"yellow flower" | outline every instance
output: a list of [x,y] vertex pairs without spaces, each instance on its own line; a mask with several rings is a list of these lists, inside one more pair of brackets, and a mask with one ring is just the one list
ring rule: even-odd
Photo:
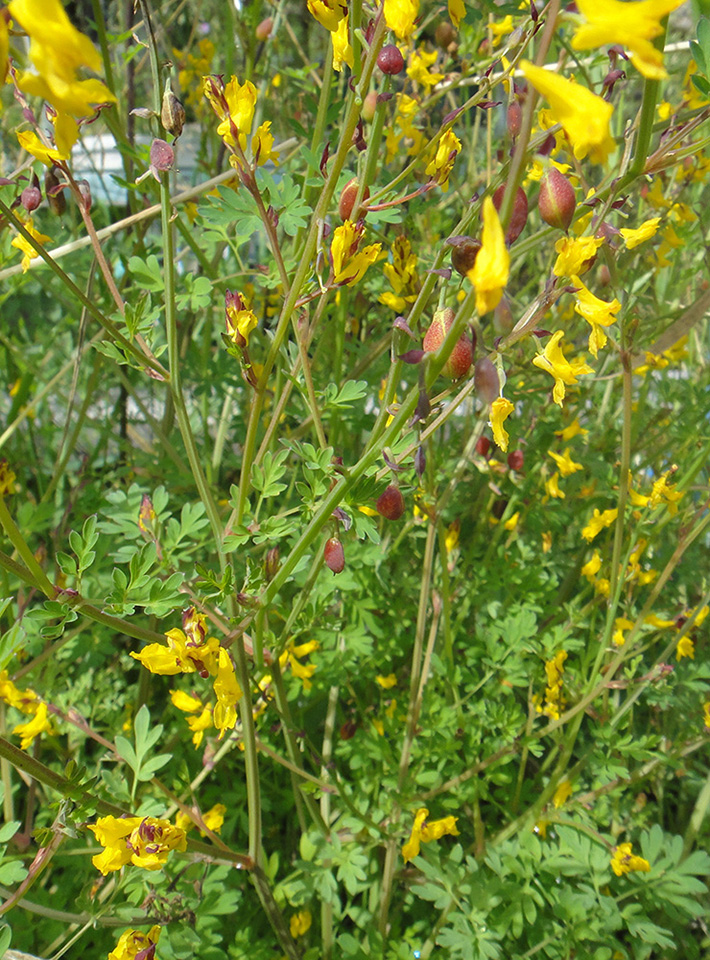
[[665,31],[659,22],[672,11],[682,4],[685,0],[642,0],[638,2],[625,3],[618,0],[578,0],[577,6],[585,21],[577,30],[571,42],[574,50],[587,50],[609,45],[620,45],[629,50],[631,62],[646,78],[658,80],[668,77],[663,65],[663,51],[655,48],[650,41]]
[[601,556],[598,550],[595,550],[591,558],[581,569],[581,574],[587,578],[590,582],[593,580],[600,569],[602,564]]
[[279,162],[279,153],[273,150],[274,142],[274,138],[270,131],[271,125],[271,121],[264,121],[257,129],[252,138],[251,146],[252,156],[258,167],[262,166],[271,161],[277,166]]
[[168,641],[167,646],[157,643],[149,644],[139,654],[131,653],[130,656],[142,663],[150,672],[162,675],[173,675],[179,673],[199,672],[201,676],[215,675],[219,643],[216,638],[210,638],[205,642],[195,642],[195,638],[189,638],[181,629],[173,628],[165,634]]
[[569,448],[565,448],[564,453],[560,454],[548,449],[548,454],[555,462],[562,477],[566,477],[571,475],[578,471],[583,469],[582,464],[576,462],[571,459]]
[[390,675],[386,676],[380,675],[376,676],[376,682],[384,689],[390,689],[397,685],[397,679],[395,674],[391,673]]
[[678,640],[676,654],[676,659],[679,660],[685,657],[692,659],[694,659],[694,644],[692,639],[687,635]]
[[554,378],[553,399],[555,403],[561,406],[566,393],[565,385],[572,385],[577,383],[577,377],[594,371],[583,359],[574,360],[570,363],[565,357],[559,344],[565,331],[559,330],[549,340],[542,353],[533,358],[533,364],[548,373]]
[[302,681],[305,690],[310,690],[312,686],[311,679],[316,670],[316,664],[310,663],[306,665],[301,663],[300,659],[309,655],[320,647],[317,640],[313,640],[306,643],[298,645],[289,644],[289,647],[279,656],[279,662],[283,668],[289,663],[293,675]]
[[212,709],[208,706],[204,706],[201,700],[180,690],[171,690],[170,694],[173,705],[180,710],[186,713],[193,713],[197,715],[187,718],[187,724],[193,735],[192,739],[193,745],[197,748],[203,740],[204,732],[212,726]]
[[34,715],[30,720],[14,727],[13,733],[21,737],[21,741],[20,746],[23,750],[28,748],[34,740],[43,732],[53,733],[54,731],[48,717],[47,703],[41,702],[38,706]]
[[406,70],[407,74],[413,81],[421,84],[428,89],[434,86],[444,78],[444,74],[430,72],[430,68],[436,60],[438,55],[436,50],[429,53],[422,50],[414,50],[412,53],[410,63]]
[[220,121],[216,131],[227,146],[235,147],[237,140],[242,151],[246,149],[246,139],[251,130],[257,96],[256,86],[248,80],[242,86],[234,75],[225,86],[220,78],[206,75],[203,79],[203,92]]
[[[14,472],[9,466],[5,458],[0,458],[0,498],[12,494],[15,490],[16,476]],[[10,396],[16,395],[10,390]],[[16,384],[19,385],[19,379]]]
[[155,924],[146,934],[133,929],[126,930],[121,936],[114,950],[109,953],[107,960],[134,960],[139,953],[142,960],[157,960],[155,953],[155,947],[161,934],[161,927]]
[[494,309],[500,301],[509,275],[510,256],[505,243],[504,235],[496,209],[491,198],[486,196],[483,203],[483,227],[481,239],[482,245],[472,269],[468,271],[467,276],[476,289],[476,308],[480,316]]
[[352,70],[354,63],[354,53],[351,45],[349,41],[349,18],[347,15],[344,19],[340,20],[336,30],[332,32],[333,54],[333,67],[337,72],[341,72],[343,68],[343,64],[347,64]]
[[49,167],[67,159],[69,155],[61,153],[58,149],[47,147],[33,131],[21,131],[17,133],[17,138],[22,148]]
[[542,533],[542,543],[543,553],[547,553],[551,550],[552,544],[552,533],[549,531]]
[[213,710],[213,722],[216,729],[220,731],[219,738],[223,737],[226,731],[235,727],[237,720],[237,713],[236,706],[242,695],[242,691],[236,677],[231,658],[227,650],[220,646],[219,653],[219,662],[216,678],[214,682],[214,691],[217,698],[217,702]]
[[503,525],[505,530],[511,531],[515,530],[518,524],[519,520],[520,512],[516,511],[513,515],[506,520]]
[[[23,253],[22,266],[23,273],[29,269],[30,263],[33,259],[37,258],[39,254],[29,241],[23,235],[17,235],[11,242],[11,246],[15,247]],[[25,228],[38,244],[45,244],[51,240],[51,238],[42,234],[34,228],[32,220],[28,219],[24,224]]]
[[591,326],[592,330],[589,336],[588,344],[591,354],[596,357],[599,349],[603,348],[608,340],[603,328],[607,327],[616,322],[616,314],[621,308],[621,304],[615,297],[610,303],[598,298],[590,292],[577,276],[572,276],[572,284],[580,289],[575,292],[575,311],[581,315]]
[[465,17],[466,11],[463,0],[448,0],[448,10],[449,16],[454,26],[458,29],[461,21]]
[[447,528],[445,538],[445,546],[447,553],[450,553],[457,548],[459,543],[460,529],[460,521],[457,519]]
[[612,869],[616,876],[620,876],[633,871],[647,872],[651,869],[648,861],[631,853],[632,847],[632,843],[625,843],[615,847],[611,862]]
[[601,530],[611,525],[617,519],[618,513],[618,508],[609,509],[602,512],[595,508],[593,515],[587,525],[583,528],[582,533],[583,538],[590,542],[598,535]]
[[560,713],[566,702],[562,691],[564,668],[564,663],[567,658],[567,652],[561,649],[552,659],[546,662],[545,669],[547,680],[544,706],[540,697],[536,696],[533,700],[537,712],[545,715],[554,720],[559,719]]
[[242,349],[248,345],[249,335],[259,324],[256,316],[240,293],[227,290],[225,296],[226,332],[228,337],[234,344]]
[[227,809],[225,805],[221,803],[217,803],[204,814],[203,821],[206,827],[215,833],[219,833],[224,822],[224,816]]
[[4,83],[7,73],[8,66],[9,38],[8,26],[4,17],[0,17],[0,85]]
[[704,726],[708,729],[710,729],[710,701],[708,701],[703,704],[704,722]]
[[668,477],[672,475],[672,471],[668,471],[654,482],[649,500],[649,504],[652,508],[664,503],[668,506],[668,511],[671,516],[677,514],[677,504],[684,494],[674,487],[668,484]]
[[419,854],[420,844],[440,839],[443,835],[460,835],[456,825],[458,817],[449,816],[427,824],[426,819],[429,813],[427,808],[419,808],[416,813],[413,827],[409,840],[403,845],[402,852],[405,863],[410,861]]
[[307,0],[307,6],[309,11],[315,19],[330,31],[335,32],[338,28],[339,23],[347,16],[347,4],[342,0]]
[[303,936],[310,929],[312,922],[312,917],[309,910],[304,909],[291,916],[290,921],[290,933],[293,938]]
[[384,14],[387,27],[394,32],[399,40],[407,40],[414,31],[415,23],[419,10],[419,0],[384,0]]
[[12,0],[8,7],[12,18],[20,24],[30,38],[29,57],[37,73],[24,72],[19,78],[18,86],[25,92],[49,101],[58,112],[81,118],[93,114],[95,105],[116,102],[116,98],[104,84],[96,79],[77,80],[77,70],[86,67],[95,72],[100,72],[102,64],[100,55],[89,39],[73,26],[59,0]]
[[597,251],[603,243],[603,238],[587,236],[579,238],[565,237],[559,239],[555,245],[555,249],[558,254],[553,270],[555,275],[561,277],[570,277],[586,272],[592,259],[596,256]]
[[454,165],[456,157],[461,149],[462,143],[451,130],[447,130],[438,141],[435,154],[426,167],[425,173],[441,186],[444,192],[448,191],[449,177]]
[[162,869],[171,850],[185,851],[186,847],[185,831],[172,825],[168,820],[151,817],[136,817],[118,818],[106,815],[87,827],[95,834],[97,841],[106,849],[92,858],[92,863],[105,876],[109,872],[121,869],[125,865],[129,863],[151,871]]
[[503,426],[504,422],[514,409],[514,405],[502,395],[491,403],[491,420],[489,421],[493,434],[494,441],[499,448],[504,452],[508,450],[509,435]]
[[660,222],[660,217],[656,217],[645,221],[637,228],[633,229],[627,228],[621,228],[620,233],[624,240],[627,249],[632,249],[654,236],[658,229]]
[[649,614],[643,622],[658,629],[664,629],[676,626],[676,622],[675,619],[663,619],[655,614]]
[[559,474],[556,470],[549,479],[545,483],[545,489],[549,497],[563,499],[567,496],[559,487]]
[[609,127],[613,106],[583,86],[524,60],[519,65],[525,77],[538,92],[548,100],[555,119],[563,126],[577,160],[589,156],[593,163],[603,163],[616,146],[609,132]]
[[335,229],[331,246],[331,254],[333,266],[333,282],[337,285],[344,285],[352,286],[362,278],[370,265],[378,258],[381,248],[381,243],[372,244],[358,252],[358,246],[364,232],[364,224],[354,224],[347,219],[343,224]]
[[614,632],[612,638],[612,640],[616,646],[622,646],[625,641],[624,630],[629,630],[634,626],[633,622],[624,617],[617,617],[614,622]]
[[565,442],[580,434],[584,436],[588,433],[587,429],[581,427],[579,421],[576,417],[575,420],[567,427],[561,430],[555,431],[555,435],[560,437]]
[[553,805],[558,809],[563,806],[572,793],[572,783],[568,780],[564,780],[558,786],[553,796]]

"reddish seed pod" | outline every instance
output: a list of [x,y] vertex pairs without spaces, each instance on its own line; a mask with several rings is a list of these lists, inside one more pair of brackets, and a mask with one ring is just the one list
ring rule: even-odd
[[[356,178],[352,178],[346,184],[341,193],[338,208],[339,216],[343,221],[351,219],[351,217],[359,186],[358,182]],[[363,201],[366,201],[370,195],[370,190],[366,186],[363,196]]]
[[541,218],[549,225],[567,231],[573,218],[576,207],[576,199],[574,189],[568,180],[555,167],[551,167],[544,173],[540,183],[539,198],[538,205]]
[[405,505],[403,495],[396,485],[390,484],[376,502],[375,506],[378,513],[386,519],[391,520],[397,520],[401,518],[405,510]]
[[491,443],[488,437],[484,436],[480,436],[476,444],[476,452],[483,456],[483,457],[487,457],[489,451],[491,446]]
[[510,469],[518,471],[522,469],[524,462],[524,455],[522,450],[516,449],[508,454],[507,461]]
[[476,393],[481,400],[486,403],[492,403],[500,394],[500,383],[498,371],[495,366],[489,358],[485,357],[478,360],[475,365],[474,372],[474,382]]
[[[528,203],[526,195],[521,186],[516,190],[512,213],[505,236],[506,243],[510,245],[518,238],[526,223],[528,214]],[[503,201],[503,197],[506,189],[506,184],[502,184],[495,192],[492,199],[497,211],[499,211]]]
[[459,274],[465,276],[474,266],[478,253],[481,248],[481,242],[474,238],[467,236],[458,236],[449,239],[447,242],[452,247],[451,258],[452,265]]
[[394,75],[398,74],[403,70],[405,63],[402,53],[396,45],[389,44],[382,47],[377,58],[377,65],[382,72],[387,75]]
[[42,195],[39,186],[32,184],[31,186],[25,187],[21,194],[21,203],[25,210],[30,213],[39,207],[42,200]]
[[262,42],[266,40],[270,37],[273,26],[273,19],[269,17],[260,22],[256,28],[255,33],[257,40]]
[[520,104],[517,100],[513,100],[508,107],[507,116],[507,126],[508,132],[511,137],[517,137],[520,131],[522,123],[522,109]]
[[357,722],[353,720],[347,720],[342,725],[340,729],[340,738],[343,740],[348,740],[355,736],[358,728]]
[[334,537],[326,542],[324,549],[324,560],[327,567],[335,574],[341,573],[345,565],[344,549],[340,540]]
[[373,119],[375,115],[378,99],[377,91],[373,90],[368,93],[364,99],[361,111],[361,116],[364,121],[370,123]]
[[[469,337],[463,334],[455,346],[451,354],[441,370],[441,374],[451,379],[458,379],[464,376],[470,368],[473,358],[473,346]],[[425,335],[423,343],[423,349],[428,352],[436,352],[443,342],[454,321],[455,315],[451,308],[435,311],[432,322]]]

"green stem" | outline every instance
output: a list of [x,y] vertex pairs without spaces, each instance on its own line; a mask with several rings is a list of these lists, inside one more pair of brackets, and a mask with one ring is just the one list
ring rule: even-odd
[[37,587],[50,599],[54,599],[57,591],[40,566],[30,548],[15,523],[6,506],[4,496],[0,496],[0,524],[17,552],[24,562],[32,578],[32,583]]

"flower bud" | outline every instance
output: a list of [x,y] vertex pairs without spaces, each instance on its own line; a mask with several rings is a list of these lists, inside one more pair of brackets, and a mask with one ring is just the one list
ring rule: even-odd
[[492,361],[488,357],[483,357],[476,362],[474,370],[474,382],[476,393],[481,400],[486,403],[492,403],[500,394],[500,383],[498,371]]
[[268,583],[274,578],[280,566],[279,547],[276,546],[269,549],[266,554],[264,566],[265,577]]
[[172,90],[168,79],[163,95],[160,118],[163,128],[176,139],[181,135],[186,117],[185,110],[182,103]]
[[543,175],[540,184],[538,205],[541,218],[549,225],[567,231],[572,221],[576,206],[575,192],[569,181],[554,167],[550,167]]
[[30,213],[39,207],[42,200],[42,195],[37,175],[33,173],[31,182],[29,186],[25,187],[21,194],[20,201],[25,210]]
[[[442,369],[441,374],[446,377],[453,379],[459,379],[467,374],[473,359],[473,346],[469,337],[462,334]],[[443,342],[455,319],[454,311],[449,307],[434,313],[433,320],[424,337],[423,347],[426,352],[436,352]]]
[[[356,178],[351,178],[346,184],[341,193],[338,208],[339,216],[343,221],[350,220],[359,187],[358,182]],[[362,200],[366,201],[370,195],[369,187],[365,187]]]
[[460,275],[465,276],[473,268],[478,253],[481,248],[481,241],[468,236],[457,236],[448,239],[447,242],[452,248],[451,258],[452,266]]
[[475,448],[477,453],[478,453],[484,457],[487,457],[491,446],[491,443],[489,438],[485,436],[481,436],[478,440]]
[[404,499],[400,490],[396,485],[390,484],[378,499],[375,505],[377,512],[386,519],[391,520],[397,520],[401,518],[405,510],[405,506]]
[[324,549],[324,560],[327,567],[335,574],[341,573],[345,566],[344,548],[341,541],[337,538],[333,537],[326,542]]
[[507,127],[509,135],[513,138],[517,137],[520,131],[522,123],[522,109],[520,104],[517,100],[513,100],[508,107],[507,116]]
[[[518,187],[514,199],[512,212],[505,237],[506,242],[509,246],[518,238],[526,223],[528,214],[528,203],[526,195],[522,187]],[[506,187],[506,184],[502,184],[495,192],[492,199],[496,210],[499,211],[501,207]]]
[[89,181],[85,179],[75,181],[81,195],[81,204],[86,212],[91,211],[92,201],[92,195]]
[[404,68],[405,63],[403,55],[397,46],[393,44],[386,44],[380,51],[377,58],[377,65],[382,72],[387,75],[395,75],[400,73]]
[[522,450],[516,449],[508,454],[507,461],[511,470],[521,471],[524,463],[524,455]]
[[50,208],[55,215],[61,216],[66,211],[66,199],[63,192],[64,186],[54,172],[54,168],[48,168],[45,173],[44,182],[44,187]]
[[369,123],[372,122],[375,115],[378,99],[377,92],[373,90],[368,93],[364,99],[361,111],[361,115],[362,119]]
[[273,27],[273,20],[271,17],[267,17],[258,24],[255,31],[256,38],[261,42],[265,41],[270,37]]

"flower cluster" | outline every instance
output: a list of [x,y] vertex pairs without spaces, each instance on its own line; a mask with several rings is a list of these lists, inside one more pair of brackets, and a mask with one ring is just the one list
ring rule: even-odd
[[38,695],[32,689],[20,690],[9,678],[7,670],[1,670],[0,675],[0,699],[12,707],[31,717],[27,722],[16,725],[12,732],[21,737],[21,748],[26,750],[41,733],[55,733],[49,719],[47,704],[39,699]]
[[615,847],[611,861],[611,868],[616,876],[620,876],[634,871],[647,872],[650,870],[650,864],[646,859],[632,854],[632,843],[624,843]]
[[[238,170],[244,169],[244,154],[247,144],[247,137],[251,133],[257,97],[256,87],[250,80],[241,85],[234,75],[228,83],[224,84],[221,77],[205,76],[203,80],[203,92],[219,120],[217,132],[230,152],[230,164]],[[251,143],[252,162],[254,167],[263,165],[270,160],[278,162],[278,154],[273,151],[274,139],[270,131],[271,121],[266,121],[257,128]]]
[[379,298],[380,302],[400,313],[407,309],[407,304],[415,302],[420,286],[419,277],[417,271],[417,256],[412,250],[411,243],[405,235],[401,234],[395,238],[391,246],[392,262],[384,264],[383,271],[392,288],[392,292],[387,291],[381,294]]
[[360,221],[354,223],[347,219],[343,224],[335,229],[331,243],[331,252],[333,276],[332,281],[335,285],[343,285],[352,286],[361,280],[370,265],[376,261],[380,254],[382,243],[377,243],[358,249],[364,234],[364,222]]
[[109,953],[107,960],[157,960],[155,953],[157,944],[161,931],[161,926],[155,925],[145,934],[133,929],[126,930],[121,936],[114,950]]
[[554,720],[559,719],[560,715],[566,704],[562,688],[563,684],[564,663],[567,658],[567,652],[561,649],[552,659],[546,662],[545,669],[547,680],[543,704],[541,698],[537,695],[532,699],[538,713],[543,714]]
[[187,843],[185,831],[166,820],[153,817],[119,817],[109,816],[102,817],[94,824],[89,824],[88,828],[93,832],[97,840],[105,849],[92,858],[93,865],[105,876],[110,872],[119,870],[129,863],[150,871],[160,870],[166,863],[169,853],[174,850],[185,852]]
[[420,853],[420,844],[437,840],[446,835],[459,836],[459,831],[456,826],[458,818],[450,816],[434,821],[427,822],[429,811],[425,808],[420,808],[416,811],[415,818],[410,837],[403,846],[402,853],[405,863],[410,861]]

